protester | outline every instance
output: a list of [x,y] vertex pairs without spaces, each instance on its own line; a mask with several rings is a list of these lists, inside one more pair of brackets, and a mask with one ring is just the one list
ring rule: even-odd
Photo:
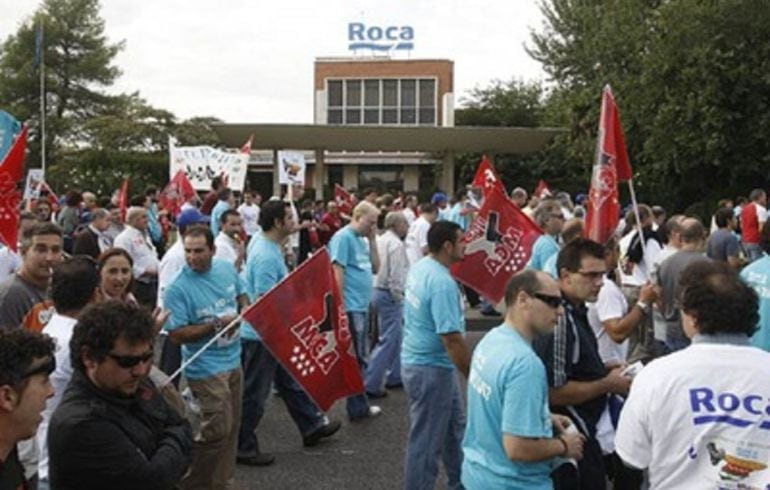
[[170,340],[182,346],[182,361],[187,361],[217,334],[229,327],[216,342],[205,349],[199,357],[186,366],[184,372],[188,385],[200,407],[202,431],[194,442],[192,469],[181,484],[184,489],[233,489],[234,485],[237,442],[240,423],[243,385],[240,363],[241,347],[236,320],[239,308],[247,307],[249,302],[244,281],[239,277],[232,264],[214,258],[214,239],[210,229],[199,226],[194,226],[187,229],[183,238],[186,265],[167,290],[164,302],[171,315],[169,322],[165,325]]
[[165,249],[161,220],[160,211],[158,207],[158,197],[159,191],[157,187],[153,186],[148,186],[145,191],[145,198],[143,206],[147,209],[148,225],[147,229],[150,237],[157,250],[162,254]]
[[336,201],[332,200],[327,203],[326,213],[323,216],[319,225],[319,240],[321,245],[324,246],[328,244],[332,237],[343,225],[342,219]]
[[401,376],[400,353],[403,325],[403,308],[405,281],[409,266],[403,241],[408,229],[408,223],[402,212],[392,211],[385,218],[385,231],[377,240],[380,267],[375,278],[372,306],[377,315],[379,330],[378,340],[373,350],[365,375],[365,384],[367,395],[371,398],[387,396],[386,387],[396,387],[402,385]]
[[114,300],[92,305],[83,311],[74,329],[69,347],[73,370],[72,379],[51,419],[48,437],[51,488],[56,490],[149,489],[174,489],[190,464],[192,435],[189,423],[166,402],[154,384],[148,379],[153,357],[153,319],[146,310]]
[[214,207],[217,203],[219,199],[219,191],[225,187],[222,177],[217,176],[211,179],[211,190],[206,195],[200,207],[200,212],[206,216],[210,216]]
[[566,244],[559,254],[557,265],[564,313],[552,335],[536,339],[533,346],[545,365],[550,388],[549,401],[554,412],[568,416],[586,440],[582,459],[576,468],[572,465],[562,465],[552,473],[555,488],[579,488],[583,490],[593,490],[606,487],[606,472],[601,448],[596,438],[597,425],[605,410],[608,393],[626,395],[631,379],[621,374],[621,366],[607,370],[599,355],[596,339],[587,318],[586,302],[596,301],[606,273],[604,247],[596,242],[581,238]]
[[105,208],[109,213],[109,225],[107,229],[104,233],[110,239],[113,244],[115,239],[125,228],[125,226],[121,220],[120,209],[119,207],[112,204],[108,204]]
[[51,287],[51,296],[56,312],[42,331],[55,341],[56,348],[55,355],[56,367],[49,377],[56,393],[48,401],[42,415],[42,421],[37,431],[36,439],[38,451],[38,490],[46,490],[50,489],[49,474],[49,461],[47,441],[49,423],[53,413],[60,403],[64,392],[72,376],[73,370],[70,358],[69,343],[77,320],[82,310],[90,303],[96,301],[99,283],[99,274],[93,260],[86,256],[76,256],[56,266],[54,270]]
[[64,241],[64,250],[70,253],[72,250],[73,241],[72,240],[73,235],[80,223],[80,215],[81,211],[80,207],[83,199],[81,193],[74,190],[69,190],[64,199],[64,206],[58,212],[56,218],[56,222],[62,230]]
[[102,208],[96,208],[91,213],[91,221],[84,229],[75,236],[73,248],[73,255],[87,255],[95,259],[103,252],[112,246],[113,241],[106,233],[110,225],[110,217],[108,211]]
[[[0,283],[0,329],[11,329],[18,328],[25,321],[25,317],[35,305],[44,301],[48,298],[48,290],[52,274],[52,268],[61,262],[63,249],[62,232],[58,226],[49,222],[36,224],[28,234],[22,237],[21,252],[23,261],[19,271]],[[33,319],[29,319],[31,323],[45,323]]]
[[770,254],[770,222],[766,222],[763,226],[762,231],[761,241],[764,252],[762,257],[745,267],[740,274],[741,279],[752,287],[758,295],[759,301],[759,321],[757,325],[757,329],[751,337],[751,342],[754,346],[770,352]]
[[409,226],[411,226],[417,218],[419,211],[418,207],[419,203],[416,195],[410,194],[406,196],[404,201],[403,212]]
[[37,218],[34,214],[26,212],[19,213],[17,250],[15,251],[5,244],[0,243],[0,283],[19,270],[22,265],[22,258],[19,252],[22,248],[22,240],[24,236],[28,235],[34,226],[39,222]]
[[[329,245],[335,278],[343,297],[343,304],[347,315],[356,353],[362,373],[366,370],[366,359],[368,352],[368,341],[369,309],[372,293],[374,275],[379,271],[379,258],[377,248],[377,233],[376,222],[380,211],[368,201],[363,201],[354,208],[351,223],[343,228],[334,235]],[[365,395],[357,395],[347,398],[347,413],[351,422],[379,415],[382,411],[379,406],[369,404]]]
[[741,247],[738,238],[734,232],[736,225],[736,221],[732,209],[726,208],[719,208],[714,216],[714,221],[717,228],[709,237],[706,246],[706,254],[710,259],[728,263],[733,269],[740,270],[742,265],[741,256]]
[[742,207],[740,214],[742,241],[747,257],[749,263],[761,257],[762,253],[762,249],[760,245],[760,233],[763,225],[767,219],[767,199],[766,192],[761,189],[757,188],[752,190],[749,196],[750,203]]
[[220,232],[216,235],[215,242],[215,247],[216,251],[214,257],[229,262],[240,272],[245,261],[245,248],[242,224],[242,219],[239,213],[233,209],[228,209],[221,214],[220,219]]
[[533,246],[529,262],[527,267],[536,270],[544,270],[545,263],[551,256],[559,252],[559,244],[560,236],[565,221],[565,217],[561,208],[557,202],[551,200],[547,200],[540,203],[535,212],[535,220],[544,233],[538,237]]
[[133,288],[133,260],[129,254],[123,248],[111,248],[102,253],[97,260],[100,278],[99,291],[102,300],[115,299],[137,305],[139,304],[132,292]]
[[420,215],[409,228],[405,242],[407,256],[410,266],[413,265],[428,253],[428,246],[427,237],[428,231],[431,226],[438,218],[438,208],[433,204],[426,203],[420,206]]
[[[658,276],[661,263],[678,251],[681,247],[681,225],[686,216],[679,214],[675,214],[668,219],[658,231],[658,235],[662,235],[665,239],[666,243],[662,250],[657,254],[652,264],[650,275],[651,282],[656,285],[659,280]],[[667,323],[659,306],[659,302],[654,302],[652,310],[654,349],[653,358],[668,353],[668,350],[665,344],[666,338]],[[635,294],[635,287],[627,287],[624,292]]]
[[234,201],[232,191],[228,188],[223,188],[217,193],[218,200],[211,212],[211,228],[212,232],[215,237],[219,234],[221,221],[221,218],[225,211],[233,208]]
[[515,275],[507,285],[505,295],[506,311],[504,323],[486,333],[474,351],[468,385],[468,422],[463,443],[462,482],[467,490],[487,490],[516,488],[527,489],[552,488],[550,474],[556,457],[572,458],[578,460],[582,457],[584,438],[580,433],[568,431],[572,423],[566,416],[550,414],[548,404],[548,384],[544,366],[530,345],[536,337],[551,334],[559,316],[563,314],[560,289],[555,280],[542,272],[526,270]]
[[770,354],[749,345],[749,338],[758,322],[756,293],[740,281],[737,275],[726,263],[699,260],[688,266],[681,276],[681,304],[684,331],[693,342],[688,348],[649,363],[635,378],[621,415],[616,440],[618,454],[628,465],[648,471],[651,490],[669,488],[764,488],[767,483],[767,430],[762,421],[770,385]]
[[243,220],[243,226],[246,237],[247,240],[258,233],[260,230],[259,224],[260,210],[260,206],[262,202],[262,196],[258,193],[248,190],[243,193],[244,201],[237,209],[238,212]]
[[48,201],[43,199],[39,199],[35,205],[33,211],[39,221],[44,222],[52,222],[52,209],[51,205]]
[[31,488],[27,479],[17,451],[17,443],[34,436],[41,420],[40,415],[46,404],[46,400],[54,395],[54,390],[49,378],[50,373],[55,369],[54,342],[49,337],[25,330],[18,330],[0,332],[0,487],[14,490]]
[[[338,421],[330,422],[318,409],[303,390],[266,347],[253,327],[244,322],[241,327],[241,363],[244,374],[244,386],[241,425],[238,438],[238,463],[254,466],[271,465],[275,458],[272,454],[261,451],[256,431],[264,413],[267,400],[273,386],[277,389],[302,437],[304,446],[315,446],[321,439],[329,437],[338,431],[341,425]],[[264,205],[260,217],[261,234],[254,238],[255,242],[247,262],[246,275],[247,290],[254,301],[272,288],[287,275],[288,271],[281,249],[281,244],[295,228],[287,202],[271,201]]]
[[148,231],[148,220],[147,211],[144,207],[132,206],[127,210],[126,229],[114,240],[114,246],[125,249],[133,259],[134,293],[140,304],[149,308],[153,308],[157,301],[158,279],[157,281],[159,263],[156,249],[151,240]]
[[439,458],[443,461],[449,489],[461,488],[460,473],[462,462],[461,445],[465,420],[455,369],[467,378],[469,372],[471,352],[464,339],[465,323],[461,294],[458,285],[449,272],[451,265],[463,259],[465,246],[462,231],[456,223],[441,220],[432,224],[428,233],[429,255],[417,262],[408,273],[406,285],[404,315],[404,334],[401,353],[402,377],[409,404],[409,432],[406,451],[405,489],[433,488],[438,472]]
[[520,209],[524,209],[527,203],[528,199],[528,193],[524,188],[520,187],[516,187],[511,193],[510,197],[512,202]]
[[[583,220],[579,218],[573,218],[565,222],[562,228],[561,237],[563,245],[583,236],[585,224]],[[543,271],[551,275],[554,279],[558,279],[558,273],[556,265],[558,257],[558,253],[557,253],[550,256],[543,264]]]
[[446,194],[442,192],[437,192],[432,195],[431,202],[437,209],[438,215],[437,220],[447,220],[450,209],[448,205],[448,199]]

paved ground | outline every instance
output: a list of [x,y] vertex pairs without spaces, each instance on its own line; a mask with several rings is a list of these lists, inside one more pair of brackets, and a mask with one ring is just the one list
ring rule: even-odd
[[[399,489],[403,487],[403,466],[408,414],[406,398],[402,390],[391,390],[389,396],[375,402],[383,408],[383,413],[377,418],[352,424],[346,420],[344,401],[339,401],[333,408],[330,415],[343,421],[343,427],[337,435],[314,448],[307,449],[302,446],[301,439],[279,397],[271,396],[265,417],[259,426],[260,442],[263,450],[273,452],[277,459],[274,465],[264,468],[238,467],[237,476],[242,489],[298,489],[311,488],[319,490],[360,489],[372,490]],[[468,339],[474,347],[484,333],[477,330],[484,324],[474,323],[469,327]],[[436,488],[446,488],[443,479]]]

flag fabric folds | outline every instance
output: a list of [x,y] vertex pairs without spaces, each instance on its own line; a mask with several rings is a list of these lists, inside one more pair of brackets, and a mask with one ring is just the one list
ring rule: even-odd
[[181,211],[182,204],[195,197],[196,193],[192,185],[184,172],[180,170],[167,185],[160,194],[159,199],[159,204],[173,216],[177,216]]
[[335,184],[334,197],[339,209],[341,213],[348,215],[348,216],[352,214],[353,206],[353,199],[350,193],[344,188],[338,184]]
[[16,251],[18,239],[19,204],[22,197],[20,185],[24,177],[24,163],[27,141],[28,129],[26,124],[11,145],[5,157],[0,163],[0,238],[10,250]]
[[619,222],[620,210],[618,182],[631,180],[632,173],[626,149],[625,140],[617,107],[610,87],[606,86],[603,92],[598,134],[596,156],[593,168],[586,221],[585,234],[590,239],[603,244],[612,236]]
[[273,355],[304,389],[322,411],[327,411],[336,400],[355,394],[363,393],[364,387],[346,315],[327,250],[323,248],[302,264],[281,282],[241,314],[261,336],[264,343]]
[[464,259],[451,268],[452,275],[459,281],[471,287],[494,302],[503,300],[506,284],[514,274],[524,268],[529,260],[534,243],[542,233],[541,229],[514,204],[499,188],[495,187],[486,197],[485,201],[464,237],[466,246]]
[[537,187],[534,192],[534,196],[540,199],[545,199],[551,197],[552,193],[546,181],[541,179],[538,183]]
[[478,166],[472,185],[473,187],[482,188],[484,198],[490,193],[493,188],[497,188],[505,195],[507,192],[500,178],[485,154]]

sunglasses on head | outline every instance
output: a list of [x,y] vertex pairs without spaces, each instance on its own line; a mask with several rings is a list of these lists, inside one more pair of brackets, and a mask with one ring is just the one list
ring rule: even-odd
[[550,307],[556,309],[561,305],[561,296],[553,296],[540,293],[533,293],[532,296],[538,299],[546,304]]
[[56,359],[52,356],[48,356],[43,363],[36,366],[30,366],[27,371],[21,374],[21,379],[28,378],[38,374],[42,374],[49,375],[55,370],[56,366]]
[[137,356],[121,356],[110,353],[109,352],[108,357],[112,358],[120,367],[125,368],[132,368],[141,363],[145,363],[153,359],[154,353],[152,350],[144,354]]

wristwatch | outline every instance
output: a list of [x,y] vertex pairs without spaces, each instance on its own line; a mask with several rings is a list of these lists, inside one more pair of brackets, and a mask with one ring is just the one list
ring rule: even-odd
[[636,304],[642,311],[645,314],[649,314],[651,307],[649,304],[641,300],[639,300]]
[[212,324],[214,329],[214,333],[217,334],[223,329],[223,325],[221,319],[217,317],[216,316],[212,322]]

